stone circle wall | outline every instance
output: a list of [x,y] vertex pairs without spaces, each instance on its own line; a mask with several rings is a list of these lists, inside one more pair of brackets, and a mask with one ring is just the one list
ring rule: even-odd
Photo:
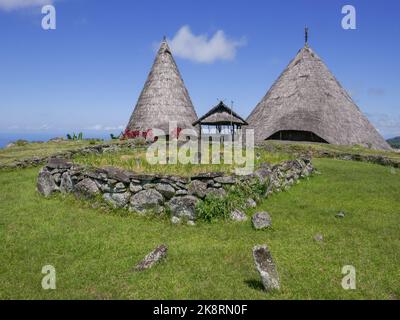
[[293,185],[298,179],[309,176],[314,170],[311,161],[307,159],[301,159],[286,161],[274,166],[265,163],[251,175],[245,176],[224,175],[223,173],[211,172],[189,177],[152,175],[148,174],[139,174],[112,167],[102,168],[94,168],[77,165],[65,159],[51,158],[44,167],[40,170],[37,183],[37,189],[45,198],[55,192],[72,193],[81,198],[92,198],[100,196],[112,207],[124,209],[142,214],[151,213],[161,213],[167,210],[171,213],[172,219],[192,221],[196,220],[196,204],[209,194],[213,194],[218,197],[224,197],[226,193],[226,187],[247,179],[258,179],[268,186],[265,197],[275,192],[279,192]]

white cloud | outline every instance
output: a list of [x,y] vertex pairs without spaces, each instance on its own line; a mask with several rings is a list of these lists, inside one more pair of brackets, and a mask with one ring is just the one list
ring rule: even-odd
[[32,7],[44,6],[45,5],[54,3],[53,2],[53,0],[0,0],[0,10],[10,11]]
[[211,63],[217,60],[232,60],[236,57],[237,48],[244,46],[246,42],[245,38],[237,40],[228,39],[222,30],[217,31],[210,39],[207,35],[194,35],[191,31],[189,26],[183,26],[176,34],[173,39],[168,41],[175,56],[201,63]]

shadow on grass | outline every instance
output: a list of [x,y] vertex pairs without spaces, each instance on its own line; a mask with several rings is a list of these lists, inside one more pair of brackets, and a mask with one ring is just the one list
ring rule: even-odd
[[263,284],[260,280],[252,279],[248,279],[250,280],[245,280],[245,284],[246,283],[248,287],[255,290],[264,292],[265,290]]

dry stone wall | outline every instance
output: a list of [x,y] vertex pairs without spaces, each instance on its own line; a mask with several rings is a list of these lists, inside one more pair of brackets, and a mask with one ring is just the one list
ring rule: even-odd
[[155,175],[149,174],[139,174],[112,167],[100,168],[87,167],[75,164],[65,159],[51,158],[44,167],[40,170],[37,183],[37,189],[42,195],[47,197],[56,192],[67,193],[72,193],[81,198],[91,198],[100,197],[112,207],[124,209],[141,214],[170,212],[172,219],[192,221],[196,221],[196,204],[210,194],[220,197],[224,197],[229,186],[248,179],[258,179],[268,186],[265,196],[288,188],[301,178],[309,176],[314,170],[311,161],[306,159],[289,160],[273,166],[265,163],[251,175],[245,176],[224,175],[223,173],[211,172],[188,177]]

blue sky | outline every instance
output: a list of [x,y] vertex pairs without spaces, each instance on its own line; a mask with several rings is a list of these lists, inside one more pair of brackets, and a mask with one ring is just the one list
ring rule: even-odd
[[[0,0],[0,133],[65,133],[74,131],[95,132],[111,131],[117,133],[127,124],[154,59],[156,46],[165,34],[176,47],[175,58],[198,114],[202,115],[220,99],[234,100],[234,110],[245,116],[249,114],[304,43],[304,25],[310,28],[310,45],[322,58],[365,113],[385,137],[400,135],[400,67],[399,62],[400,42],[400,2],[396,0],[341,1],[332,0],[236,1],[232,0],[206,1],[171,0],[167,1],[91,0]],[[50,1],[56,7],[58,29],[45,31],[41,27],[41,5]],[[346,4],[352,4],[357,10],[357,30],[345,30],[341,27],[342,7]]]

